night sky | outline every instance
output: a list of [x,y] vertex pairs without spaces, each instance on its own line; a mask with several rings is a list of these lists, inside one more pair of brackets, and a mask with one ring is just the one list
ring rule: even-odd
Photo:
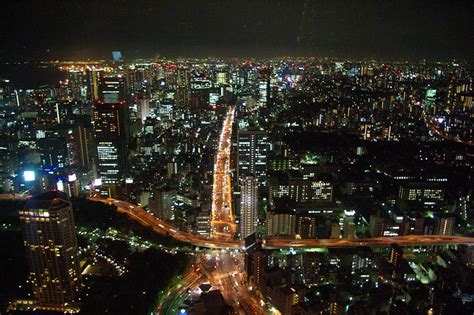
[[22,0],[2,0],[0,12],[0,58],[6,60],[27,58],[42,59],[65,58],[70,59],[103,57],[110,58],[111,50],[121,50],[126,57],[177,56],[254,56],[311,55],[321,57],[342,57],[404,59],[465,59],[472,62],[474,54],[474,0],[398,0],[360,0],[348,1],[326,0],[287,0],[241,0],[237,1],[215,0],[208,1],[152,0],[119,1],[105,0],[88,1],[68,0],[58,1]]

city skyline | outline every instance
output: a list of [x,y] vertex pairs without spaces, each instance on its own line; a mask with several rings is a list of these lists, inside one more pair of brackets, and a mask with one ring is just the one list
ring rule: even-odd
[[[37,199],[52,196],[52,204],[61,199],[70,219],[74,216],[75,234],[69,223],[68,239],[78,236],[76,265],[80,265],[81,290],[72,299],[47,301],[39,293],[37,273],[50,288],[49,296],[62,296],[63,289],[54,286],[59,280],[48,271],[36,272],[38,263],[29,263],[4,285],[10,292],[2,305],[8,312],[65,309],[81,313],[102,313],[117,309],[127,314],[163,313],[226,314],[232,311],[247,314],[339,314],[369,305],[373,311],[407,309],[422,311],[472,308],[470,286],[455,277],[445,281],[449,264],[468,279],[474,265],[473,204],[471,181],[473,138],[470,116],[473,105],[472,70],[463,63],[409,63],[303,58],[245,60],[180,58],[176,59],[120,60],[115,61],[26,63],[26,67],[60,72],[65,78],[55,83],[24,89],[15,87],[15,80],[0,80],[1,139],[0,146],[0,201],[6,208],[0,237],[12,237],[35,216],[35,228],[52,221],[52,210],[39,210],[37,217],[30,209]],[[9,241],[11,259],[21,266],[29,252],[37,250],[30,234],[24,234],[26,254],[17,243]],[[48,255],[50,246],[64,250],[64,245],[49,241],[33,260],[57,269]],[[391,298],[378,301],[369,297],[380,285]],[[413,303],[400,298],[399,284],[403,286]],[[56,231],[54,226],[46,225],[36,233],[41,240],[45,230]],[[442,285],[459,286],[462,291],[441,291]],[[419,285],[428,291],[422,299],[416,296]]]
[[461,315],[474,314],[474,82],[472,16],[473,0],[447,1],[339,1],[313,0],[211,1],[172,0],[36,1],[20,0],[6,2],[2,8],[0,44],[0,227],[1,258],[0,314],[30,314],[217,315],[351,315],[366,314]]

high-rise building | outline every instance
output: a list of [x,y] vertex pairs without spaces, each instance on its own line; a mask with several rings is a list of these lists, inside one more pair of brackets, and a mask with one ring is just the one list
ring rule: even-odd
[[18,92],[17,91],[13,89],[12,83],[10,80],[4,79],[0,79],[0,106],[19,106]]
[[[191,109],[205,109],[209,107],[209,97],[210,91],[212,84],[206,77],[202,76],[196,76],[191,78],[190,85],[191,89],[190,90],[190,94],[189,105]],[[178,89],[181,90],[182,88]]]
[[99,99],[101,100],[106,104],[111,104],[126,103],[127,97],[127,92],[125,78],[121,75],[103,75],[100,77],[99,92]]
[[67,181],[64,188],[65,188],[65,191],[69,197],[77,197],[79,196],[80,188],[80,183],[76,175],[74,173],[67,176]]
[[146,118],[150,116],[150,99],[149,99],[145,96],[140,96],[137,101],[137,111],[138,117],[142,122],[143,123],[145,122]]
[[252,277],[251,282],[255,287],[258,290],[262,291],[262,287],[264,284],[264,279],[263,279],[266,256],[266,255],[263,251],[259,250],[254,252],[252,262]]
[[228,81],[227,76],[228,76],[227,72],[223,71],[219,71],[216,75],[216,83],[219,85],[224,85],[228,84]]
[[258,102],[260,107],[266,107],[268,103],[269,99],[270,91],[270,81],[268,80],[262,80],[258,82],[259,98]]
[[184,108],[188,107],[190,99],[190,73],[189,69],[184,67],[181,67],[177,69],[176,99],[176,103],[179,108]]
[[90,119],[87,119],[87,116],[79,116],[75,118],[73,127],[68,134],[67,144],[69,153],[70,164],[88,169],[92,169],[92,164],[94,160],[95,149],[94,148],[94,133]]
[[162,219],[167,220],[174,220],[174,212],[173,205],[177,198],[177,194],[176,190],[162,190],[156,192],[154,198],[156,201],[156,207],[154,207],[158,216]]
[[258,183],[254,176],[247,176],[242,179],[241,191],[240,218],[240,234],[242,240],[248,236],[256,231],[258,206],[257,202],[258,194]]
[[12,142],[11,137],[8,133],[4,132],[0,132],[0,189],[4,192],[10,192],[13,187],[13,181],[11,177],[13,166],[11,162],[11,158],[14,153],[11,147]]
[[252,129],[245,129],[243,130],[239,130],[238,135],[238,175],[241,176],[252,175],[256,176],[260,187],[267,185],[267,161],[268,137],[265,131],[263,131]]
[[68,71],[68,78],[67,83],[69,90],[69,97],[75,100],[84,100],[86,96],[86,90],[84,84],[84,75],[83,71],[74,69]]
[[104,70],[100,69],[93,68],[91,69],[85,69],[84,80],[86,88],[86,99],[89,101],[95,101],[99,100],[99,90],[100,78]]
[[125,176],[127,171],[127,148],[129,133],[129,111],[126,99],[126,87],[123,77],[119,76],[104,76],[101,80],[101,84],[99,89],[100,99],[95,104],[93,115],[97,152],[97,167],[98,175],[104,184],[115,184],[122,180]]
[[32,283],[34,296],[38,305],[42,309],[65,311],[76,303],[81,287],[80,271],[77,242],[71,204],[65,195],[57,192],[50,192],[39,195],[28,200],[23,210],[19,211],[27,260],[30,272],[29,278]]

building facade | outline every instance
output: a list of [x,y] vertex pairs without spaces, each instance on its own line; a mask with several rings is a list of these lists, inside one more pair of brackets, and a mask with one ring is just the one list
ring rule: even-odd
[[240,236],[242,240],[248,236],[256,231],[258,206],[258,182],[255,177],[251,176],[247,176],[242,179],[241,191],[240,210]]
[[44,309],[57,310],[65,310],[76,302],[81,288],[81,283],[77,241],[71,204],[65,195],[54,192],[48,192],[30,199],[19,213],[26,252],[27,261],[30,271],[29,278],[32,283],[34,296],[38,305]]
[[126,87],[124,79],[120,76],[103,76],[101,80],[99,91],[100,98],[95,104],[93,113],[93,117],[97,150],[97,168],[98,176],[104,184],[117,184],[123,179],[127,171],[127,148],[129,133],[129,111],[126,99]]

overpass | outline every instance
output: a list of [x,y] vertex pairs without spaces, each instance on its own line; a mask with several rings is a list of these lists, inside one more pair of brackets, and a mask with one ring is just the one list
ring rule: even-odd
[[470,237],[446,235],[404,235],[406,236],[386,237],[382,237],[348,240],[350,239],[303,239],[301,240],[278,238],[267,239],[263,240],[263,247],[269,249],[295,248],[304,249],[321,247],[330,248],[357,247],[357,246],[378,247],[387,247],[394,243],[398,244],[400,246],[427,246],[450,245],[474,245],[474,238]]
[[[304,249],[321,247],[330,248],[356,247],[360,246],[377,247],[386,247],[393,243],[403,246],[426,246],[449,245],[474,245],[474,237],[446,235],[407,235],[405,236],[368,238],[364,239],[300,239],[278,238],[270,238],[263,240],[263,247],[269,249],[282,249],[297,248]],[[169,236],[179,241],[200,247],[204,247],[214,249],[242,249],[244,245],[242,241],[230,239],[204,238],[198,235],[184,231],[156,217],[149,213],[140,206],[128,202],[110,198],[88,197],[89,200],[100,202],[116,206],[118,212],[128,215],[131,219],[144,226],[152,229],[156,233]],[[0,200],[23,200],[28,197],[10,194],[0,194]]]

